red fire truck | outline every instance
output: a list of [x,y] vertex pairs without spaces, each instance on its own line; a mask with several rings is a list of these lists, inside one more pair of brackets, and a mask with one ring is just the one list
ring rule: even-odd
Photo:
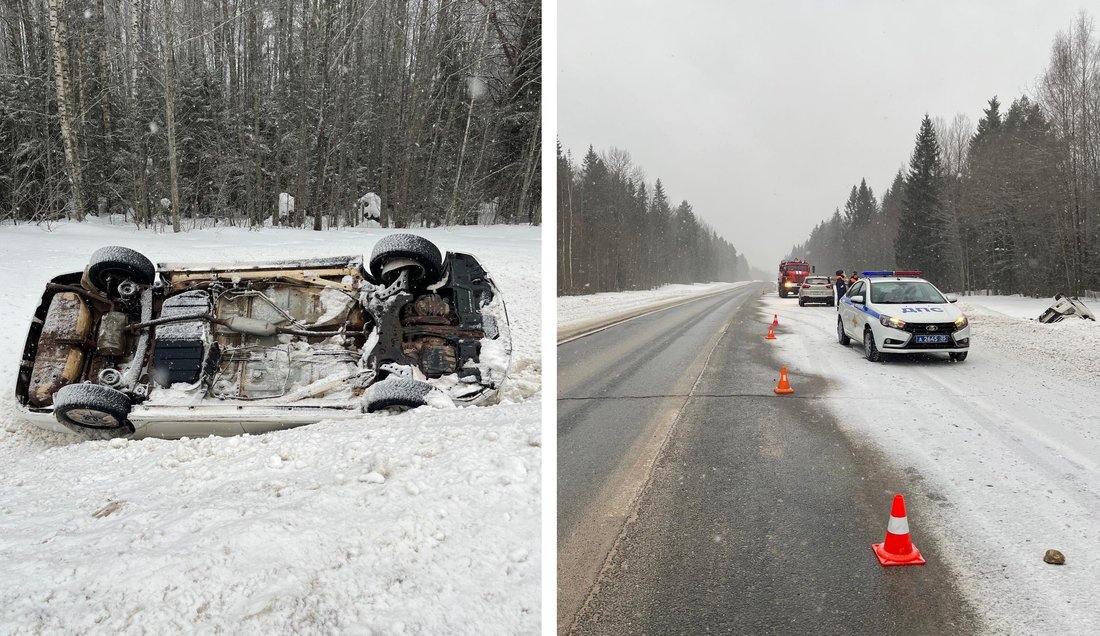
[[778,293],[781,298],[785,298],[790,294],[797,295],[799,287],[803,283],[804,279],[812,273],[814,269],[808,262],[798,259],[782,260],[779,265],[779,271],[777,285]]

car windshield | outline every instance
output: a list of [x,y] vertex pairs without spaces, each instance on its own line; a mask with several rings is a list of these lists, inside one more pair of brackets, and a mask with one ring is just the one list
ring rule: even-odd
[[923,281],[876,281],[870,285],[870,296],[869,301],[876,304],[935,304],[947,302],[943,295],[930,283]]
[[828,279],[823,277],[809,277],[805,279],[805,284],[822,285],[828,284]]

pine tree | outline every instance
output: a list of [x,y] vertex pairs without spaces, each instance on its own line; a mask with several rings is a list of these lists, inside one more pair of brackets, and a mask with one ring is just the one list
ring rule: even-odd
[[971,140],[971,151],[980,146],[983,141],[995,133],[1000,129],[1002,122],[1000,114],[1000,103],[995,95],[988,102],[988,107],[983,110],[983,117],[979,121],[975,134]]
[[940,180],[942,169],[940,151],[931,118],[926,114],[922,122],[910,163],[903,196],[903,204],[895,246],[897,266],[901,268],[922,270],[925,276],[934,282],[943,278],[947,271],[944,261],[945,250],[943,243],[946,229],[940,211]]

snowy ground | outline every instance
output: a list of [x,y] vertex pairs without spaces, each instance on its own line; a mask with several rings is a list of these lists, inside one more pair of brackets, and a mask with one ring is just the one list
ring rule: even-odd
[[[789,370],[791,383],[800,398],[799,378],[814,374],[830,381],[831,393],[820,398],[853,439],[879,449],[908,479],[904,486],[914,541],[919,547],[922,536],[937,536],[966,591],[997,633],[1030,634],[1100,634],[1100,550],[1100,323],[1073,318],[1049,326],[1034,320],[1053,300],[1012,297],[963,297],[959,303],[971,319],[973,348],[965,363],[953,363],[939,357],[889,359],[880,365],[867,362],[858,346],[841,347],[835,340],[835,308],[815,306],[799,308],[795,299],[781,299],[773,292],[762,297],[759,310],[762,339],[774,313],[779,315],[778,339],[770,343]],[[623,300],[614,297],[601,309],[598,295],[588,298],[589,309],[572,311],[572,321],[607,313]],[[1051,547],[1066,554],[1065,566],[1044,564],[1043,553]],[[890,492],[884,491],[883,525],[887,522]],[[635,306],[645,306],[645,291],[631,296]],[[653,292],[648,303],[660,305],[665,295]]]
[[667,285],[654,290],[606,293],[574,296],[562,296],[557,299],[558,334],[566,333],[592,324],[620,319],[641,313],[652,307],[679,302],[692,298],[731,289],[748,283],[711,283]]
[[0,226],[0,325],[0,462],[4,466],[0,496],[0,633],[94,633],[499,634],[538,633],[540,622],[540,228],[502,226],[421,231],[442,249],[475,253],[496,281],[508,306],[514,346],[512,377],[498,406],[442,410],[422,409],[343,422],[328,422],[260,436],[76,443],[71,437],[30,427],[16,420],[11,394],[28,321],[48,278],[81,269],[94,248],[113,243],[138,249],[155,261],[217,261],[367,254],[385,229],[328,231],[205,229],[177,235],[146,232],[95,221],[52,228]]

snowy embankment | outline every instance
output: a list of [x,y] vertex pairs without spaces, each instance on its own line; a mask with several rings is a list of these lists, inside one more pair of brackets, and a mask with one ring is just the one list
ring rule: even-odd
[[424,407],[405,413],[318,424],[257,437],[87,442],[20,423],[15,415],[11,391],[29,319],[49,277],[82,269],[92,250],[114,243],[138,249],[155,261],[252,261],[367,253],[386,230],[373,229],[318,232],[272,229],[255,232],[230,228],[163,235],[93,221],[52,228],[0,226],[0,325],[0,460],[4,467],[0,488],[0,624],[1,633],[100,633],[493,634],[538,633],[540,622],[540,228],[505,226],[419,230],[442,249],[474,253],[498,283],[508,307],[514,348],[512,372],[499,405],[441,410]]
[[604,325],[637,316],[648,312],[682,303],[699,297],[719,293],[752,283],[746,282],[733,283],[677,284],[664,286],[654,290],[603,293],[575,296],[562,296],[557,298],[558,334],[559,340],[569,338]]
[[[900,357],[876,365],[865,360],[857,343],[844,348],[836,342],[836,309],[818,306],[799,308],[795,301],[768,294],[760,303],[761,338],[774,313],[780,317],[773,342],[778,360],[787,366],[797,396],[822,400],[851,439],[877,448],[906,477],[898,483],[883,484],[883,524],[893,490],[906,494],[913,539],[919,548],[921,536],[936,535],[961,583],[997,633],[1044,634],[1100,634],[1100,611],[1095,601],[1100,592],[1100,414],[1100,323],[1072,317],[1052,325],[1035,321],[1052,300],[1011,297],[963,297],[959,303],[972,322],[972,349],[966,362],[952,363],[944,356]],[[799,376],[820,375],[831,383],[829,396],[808,396],[799,390]],[[1066,554],[1065,566],[1044,564],[1044,552],[1052,547]]]

